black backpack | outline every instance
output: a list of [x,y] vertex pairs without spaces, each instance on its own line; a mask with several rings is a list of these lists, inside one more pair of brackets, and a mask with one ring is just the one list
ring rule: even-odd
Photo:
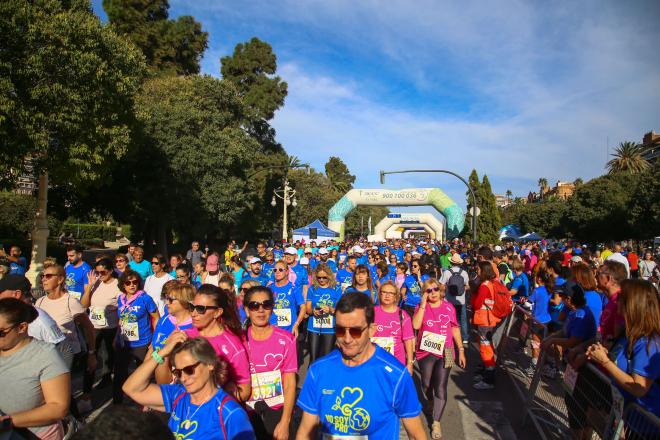
[[460,296],[464,295],[465,291],[465,281],[462,275],[462,269],[459,268],[459,272],[455,272],[450,268],[451,275],[447,282],[447,292],[452,296]]

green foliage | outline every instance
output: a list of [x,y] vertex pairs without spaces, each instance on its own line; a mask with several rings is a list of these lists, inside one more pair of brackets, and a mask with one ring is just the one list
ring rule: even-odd
[[[463,237],[467,237],[471,239],[473,235],[472,226],[472,216],[470,213],[470,209],[473,207],[472,202],[471,192],[466,189],[467,211],[465,222],[465,226],[462,233],[460,235]],[[481,184],[476,170],[473,168],[468,179],[468,183],[470,187],[473,191],[475,195],[477,206],[480,206],[480,200],[479,202]],[[477,230],[479,230],[479,225],[477,225]]]
[[[309,175],[303,170],[290,170],[289,175],[290,184],[298,191],[296,195],[298,206],[289,210],[290,215],[289,228],[294,229],[303,226],[318,218],[326,223],[329,208],[338,200],[337,194],[333,191],[328,178],[322,173],[310,169]],[[281,219],[282,211],[281,203],[278,203],[277,213],[278,219],[278,224]]]
[[632,238],[645,239],[656,236],[660,228],[660,166],[656,165],[639,176],[628,206],[628,222],[632,229]]
[[81,224],[66,223],[62,224],[60,233],[63,233],[67,235],[72,234],[74,238],[84,240],[99,239],[107,241],[114,241],[116,237],[116,227],[96,224]]
[[3,215],[0,215],[0,236],[5,237],[26,237],[32,231],[36,209],[36,200],[33,196],[15,194],[14,192],[0,191],[0,211]]
[[[65,181],[81,190],[81,183],[99,182],[110,173],[114,164],[127,154],[131,133],[133,99],[146,71],[143,55],[129,43],[102,24],[92,12],[88,1],[38,0],[27,2],[20,0],[0,1],[0,32],[3,42],[0,58],[0,170],[0,176],[9,177],[9,169],[23,171],[25,158],[31,158],[37,172],[47,170],[54,185]],[[6,183],[11,184],[13,173]]]
[[563,200],[547,200],[541,203],[530,204],[516,203],[512,204],[501,210],[501,220],[500,227],[509,224],[517,224],[523,233],[532,232],[536,232],[544,237],[553,238],[561,238],[567,236],[567,232],[565,228],[566,213],[568,208],[567,203]]
[[478,205],[480,209],[480,214],[478,218],[477,236],[479,242],[486,243],[491,243],[498,240],[498,233],[501,222],[499,211],[496,205],[496,200],[494,195],[487,175],[484,175],[482,182],[477,193]]
[[347,237],[358,238],[361,234],[366,237],[369,234],[368,223],[369,216],[372,218],[372,232],[378,222],[388,215],[389,209],[385,207],[373,206],[359,206],[348,215],[346,219],[345,232]]
[[628,141],[619,144],[612,155],[614,158],[607,162],[607,167],[610,174],[619,173],[626,173],[633,174],[642,172],[647,170],[650,166],[649,162],[642,156],[644,146]]
[[356,178],[354,175],[350,174],[349,170],[345,163],[340,158],[333,156],[331,156],[325,166],[325,173],[329,180],[334,191],[340,193],[344,193],[351,189]]
[[103,6],[112,27],[119,35],[128,37],[144,54],[151,69],[156,73],[163,74],[189,75],[199,73],[200,69],[200,60],[207,46],[208,34],[201,29],[201,25],[192,16],[181,16],[174,20],[168,19],[169,4],[167,0],[103,0]]

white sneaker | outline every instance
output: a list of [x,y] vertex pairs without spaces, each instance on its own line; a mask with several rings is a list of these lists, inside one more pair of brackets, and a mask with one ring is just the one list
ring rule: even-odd
[[495,388],[493,384],[490,384],[482,380],[478,382],[473,384],[473,387],[478,390],[490,390]]

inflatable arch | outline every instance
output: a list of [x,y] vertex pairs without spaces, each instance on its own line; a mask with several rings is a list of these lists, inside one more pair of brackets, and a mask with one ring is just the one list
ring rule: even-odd
[[385,239],[396,239],[403,238],[402,236],[406,231],[411,230],[415,230],[419,232],[424,232],[429,235],[432,239],[436,239],[436,233],[433,228],[428,225],[424,224],[419,224],[397,223],[390,226],[386,231],[382,237],[374,235],[369,236],[369,241],[382,241]]
[[328,211],[328,227],[338,233],[340,242],[344,240],[346,216],[356,207],[361,205],[370,206],[433,206],[446,218],[446,235],[448,239],[453,239],[463,230],[465,218],[462,209],[439,188],[413,188],[411,189],[392,190],[376,189],[353,189],[348,192]]
[[375,227],[374,234],[369,236],[369,241],[382,241],[388,238],[392,238],[390,232],[397,227],[414,228],[422,228],[428,232],[433,239],[443,239],[444,224],[436,217],[429,213],[392,213],[381,220]]

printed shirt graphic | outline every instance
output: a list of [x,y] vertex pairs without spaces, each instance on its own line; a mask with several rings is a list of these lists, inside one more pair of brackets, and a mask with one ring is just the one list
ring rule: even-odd
[[271,316],[270,323],[290,332],[298,317],[298,312],[304,301],[301,284],[292,284],[290,282],[283,286],[277,286],[274,282],[269,286],[274,293],[275,307]]
[[91,268],[87,263],[83,262],[79,267],[75,267],[69,263],[65,268],[66,276],[65,285],[68,292],[72,297],[80,301],[84,288],[87,283],[87,275]]
[[[342,293],[338,285],[334,288],[326,287],[325,288],[312,286],[308,291],[307,298],[310,303],[311,301],[312,308],[328,305],[334,308],[341,297]],[[308,331],[315,333],[326,334],[334,334],[334,316],[329,315],[321,318],[327,318],[324,320],[315,319],[315,316],[310,316],[308,320]]]
[[[252,395],[250,401],[263,400],[269,403],[269,399],[278,400],[275,397],[283,396],[283,388],[282,375],[289,373],[296,373],[298,369],[297,360],[296,341],[292,334],[275,326],[272,333],[268,339],[261,341],[255,341],[251,335],[251,326],[248,330],[248,341],[247,345],[249,350],[250,368],[252,379]],[[271,408],[278,409],[283,406],[282,402],[274,405],[268,404]],[[280,374],[271,374],[275,372]]]
[[[431,303],[427,303],[424,313],[422,325],[419,331],[416,354],[416,359],[422,359],[430,354],[428,351],[422,350],[420,348],[422,341],[422,336],[427,332],[446,337],[445,338],[444,348],[453,348],[454,344],[451,329],[458,326],[455,308],[452,304],[444,299],[438,307],[431,307]],[[415,313],[420,309],[417,306]]]
[[346,366],[342,360],[340,351],[336,349],[326,356],[318,360],[310,367],[297,402],[304,411],[319,416],[320,422],[320,431],[324,434],[340,436],[367,436],[374,439],[399,439],[400,418],[416,417],[420,414],[421,408],[412,378],[405,368],[380,347],[376,347],[374,355],[363,364],[353,367]]
[[306,268],[299,264],[294,265],[296,266],[290,266],[290,270],[296,273],[296,284],[299,286],[309,285],[308,273]]
[[380,306],[375,306],[375,317],[376,331],[374,336],[380,338],[392,338],[393,342],[394,355],[405,367],[406,361],[406,357],[404,341],[414,339],[414,335],[411,318],[406,312],[401,311],[401,316],[398,310],[394,312],[387,312],[382,310]]
[[192,328],[192,317],[180,324],[176,323],[175,317],[171,315],[167,315],[160,318],[154,330],[152,341],[152,348],[155,350],[160,350],[165,346],[168,336],[176,330],[184,330]]
[[[123,340],[131,347],[137,347],[146,345],[151,342],[152,335],[151,318],[150,314],[158,310],[156,305],[151,297],[143,291],[134,294],[139,296],[131,301],[127,301],[125,294],[120,295],[118,299],[118,308],[119,320],[123,335]],[[137,340],[129,340],[125,335],[125,329],[137,329]]]
[[[403,286],[406,288],[406,299],[404,303],[405,305],[414,307],[419,305],[421,301],[421,286],[416,277],[412,275],[406,275]],[[420,277],[422,283],[430,277],[425,274]]]
[[[168,425],[176,440],[227,440],[231,439],[242,440],[256,439],[246,412],[233,398],[226,399],[224,405],[221,404],[227,394],[220,388],[217,393],[211,400],[199,406],[191,403],[189,395],[182,384],[168,384],[160,386],[166,412],[171,413]],[[222,419],[227,435],[225,439],[220,420],[220,410],[222,406]],[[174,401],[179,398],[175,406]]]
[[338,284],[340,284],[342,291],[346,290],[352,283],[354,273],[345,269],[341,269],[337,274],[336,279]]
[[262,271],[261,273],[270,281],[274,281],[274,272],[275,264],[273,263],[264,263],[262,266]]

